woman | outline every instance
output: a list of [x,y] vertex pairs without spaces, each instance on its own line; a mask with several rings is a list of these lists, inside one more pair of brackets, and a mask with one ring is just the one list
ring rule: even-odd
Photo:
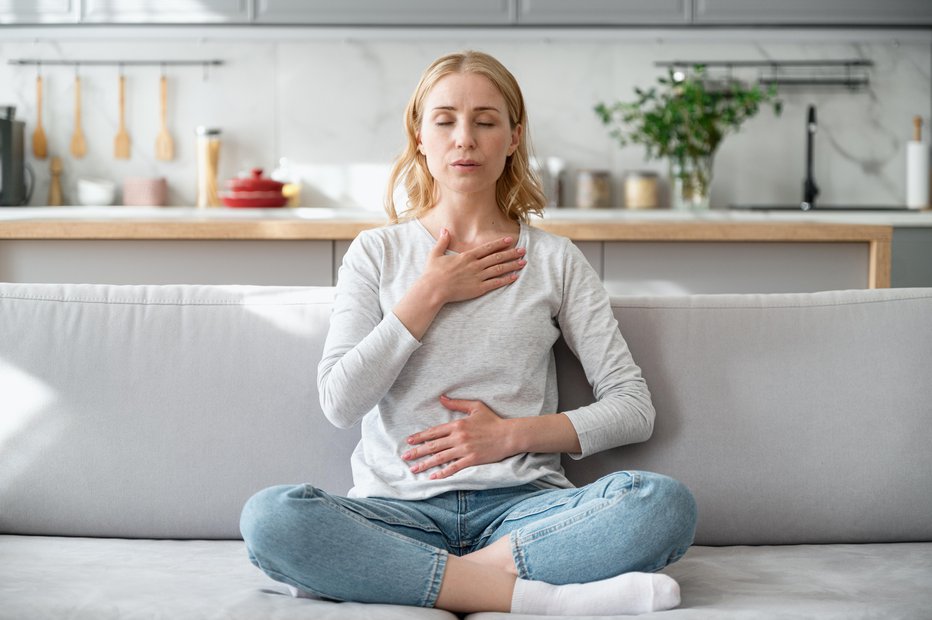
[[[681,557],[693,540],[696,507],[689,491],[675,480],[644,472],[620,472],[578,489],[562,475],[560,452],[579,458],[601,450],[649,438],[655,415],[646,386],[618,330],[604,287],[584,257],[568,240],[528,226],[527,217],[545,204],[538,180],[529,172],[526,111],[517,81],[497,60],[480,52],[468,52],[440,57],[425,71],[404,113],[409,145],[394,167],[386,203],[392,225],[360,234],[345,255],[318,379],[322,410],[340,428],[362,422],[362,438],[352,457],[354,487],[347,498],[332,496],[309,485],[272,487],[254,496],[245,507],[241,526],[252,562],[270,576],[304,592],[335,600],[432,606],[456,612],[509,611],[541,615],[638,613],[678,606],[680,589],[670,577],[652,573]],[[561,334],[580,360],[598,400],[590,406],[558,413],[553,344]],[[411,207],[399,218],[392,191],[403,181]]]

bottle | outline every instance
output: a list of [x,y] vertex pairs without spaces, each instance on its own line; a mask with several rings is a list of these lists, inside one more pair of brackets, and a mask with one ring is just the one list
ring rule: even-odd
[[929,206],[930,174],[930,161],[929,146],[922,141],[921,133],[922,119],[919,115],[914,120],[914,133],[913,140],[907,143],[907,207],[913,209],[923,209]]
[[221,129],[198,126],[196,130],[196,155],[197,177],[196,207],[200,208],[220,206],[217,181],[218,175],[219,154],[221,142],[220,137]]
[[548,206],[557,208],[565,206],[564,195],[564,174],[566,167],[566,163],[563,159],[556,157],[548,157],[546,161],[548,174],[549,186],[547,193],[548,197]]

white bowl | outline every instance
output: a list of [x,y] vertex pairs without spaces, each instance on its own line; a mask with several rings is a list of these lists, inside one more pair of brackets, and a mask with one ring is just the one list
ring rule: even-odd
[[112,205],[114,201],[116,192],[116,184],[106,179],[96,178],[80,178],[77,182],[77,197],[79,205],[88,206],[105,206]]

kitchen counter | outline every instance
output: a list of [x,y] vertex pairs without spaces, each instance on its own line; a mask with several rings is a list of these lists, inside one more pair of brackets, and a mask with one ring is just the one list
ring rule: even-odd
[[[34,207],[26,208],[0,208],[0,281],[86,281],[116,283],[202,282],[207,283],[329,284],[335,282],[337,269],[349,244],[361,231],[387,223],[380,212],[315,208],[285,209],[226,209],[103,207]],[[890,286],[892,225],[932,226],[932,213],[803,213],[716,211],[700,212],[553,209],[542,218],[531,218],[534,226],[570,238],[583,252],[612,291],[731,292],[771,292]]]
[[[353,239],[360,231],[385,224],[382,213],[358,210],[314,208],[282,209],[227,209],[104,207],[31,207],[27,208],[0,208],[0,238],[47,239]],[[870,227],[932,226],[932,211],[881,213],[828,212],[824,213],[710,211],[694,213],[665,210],[633,211],[614,209],[591,210],[555,209],[546,212],[543,218],[532,218],[533,223],[543,229],[577,240],[672,240],[695,241],[730,240],[818,240],[874,238],[883,232]]]

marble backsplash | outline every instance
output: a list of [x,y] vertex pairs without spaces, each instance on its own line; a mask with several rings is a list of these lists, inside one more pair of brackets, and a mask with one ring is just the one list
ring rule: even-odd
[[44,30],[33,38],[23,29],[0,28],[0,104],[16,105],[18,119],[27,121],[27,160],[38,173],[31,205],[46,204],[49,187],[49,162],[33,159],[29,140],[36,118],[35,67],[9,65],[10,59],[181,60],[222,59],[225,64],[204,72],[201,67],[168,66],[168,124],[175,141],[176,159],[163,163],[154,156],[159,123],[159,66],[126,66],[126,124],[133,143],[130,160],[113,159],[113,145],[118,126],[118,67],[81,66],[83,126],[89,148],[86,157],[75,160],[68,151],[74,124],[74,67],[45,65],[43,121],[51,155],[62,156],[65,203],[74,203],[77,178],[102,176],[121,184],[126,177],[167,177],[171,205],[192,205],[195,198],[195,126],[208,125],[223,129],[219,178],[225,179],[254,166],[271,170],[285,156],[303,184],[301,205],[380,210],[389,164],[402,145],[401,113],[425,65],[441,54],[470,47],[496,54],[512,71],[522,85],[529,110],[531,143],[538,158],[561,157],[568,165],[565,204],[574,206],[575,169],[606,169],[614,175],[616,204],[621,204],[620,182],[626,170],[654,170],[665,176],[666,162],[645,160],[641,147],[618,148],[591,109],[597,101],[632,100],[635,86],[650,86],[664,70],[653,63],[666,60],[871,59],[870,85],[858,91],[829,87],[783,88],[784,112],[777,118],[767,108],[724,142],[715,160],[712,200],[714,207],[735,203],[792,203],[800,200],[805,162],[805,116],[808,103],[817,105],[819,122],[815,151],[815,174],[823,204],[902,204],[905,200],[905,142],[910,138],[913,116],[922,115],[928,125],[932,101],[932,35],[924,33],[835,32],[826,42],[811,33],[730,34],[726,40],[717,30],[677,37],[638,31],[637,36],[539,33],[514,37],[505,29],[474,37],[467,31],[381,35],[364,31],[340,37],[318,35],[276,37],[274,28],[238,41],[228,36],[164,34],[156,29],[137,37],[67,38],[68,29]]

